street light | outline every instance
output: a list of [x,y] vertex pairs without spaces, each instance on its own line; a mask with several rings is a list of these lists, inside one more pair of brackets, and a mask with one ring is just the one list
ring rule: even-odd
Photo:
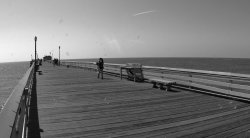
[[60,65],[60,45],[59,47],[59,67]]
[[36,61],[37,63],[36,58],[37,58],[36,53],[37,53],[36,48],[37,37],[36,35],[34,39],[35,41],[35,71],[36,69],[36,63],[37,65]]

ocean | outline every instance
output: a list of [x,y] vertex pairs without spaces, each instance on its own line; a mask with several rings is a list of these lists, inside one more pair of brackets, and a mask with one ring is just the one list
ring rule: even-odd
[[[131,63],[140,63],[144,65],[153,66],[167,67],[178,68],[194,69],[205,70],[216,71],[229,72],[245,74],[250,74],[250,59],[230,58],[104,58],[104,62],[109,63],[116,63],[120,64]],[[13,62],[11,63],[0,63],[0,105],[3,105],[12,91],[29,67],[29,62]],[[70,61],[92,61],[96,63],[97,59],[70,59]]]
[[29,67],[29,62],[10,62],[8,63],[0,63],[0,107],[4,104],[7,99],[12,91],[15,87],[19,81],[23,76]]
[[[104,58],[104,62],[109,63],[116,63],[120,64],[131,63],[141,63],[142,65],[151,66],[167,67],[176,68],[194,69],[203,70],[215,71],[228,72],[246,74],[250,74],[250,59],[236,58]],[[75,59],[71,61],[91,61],[95,62],[99,59]]]

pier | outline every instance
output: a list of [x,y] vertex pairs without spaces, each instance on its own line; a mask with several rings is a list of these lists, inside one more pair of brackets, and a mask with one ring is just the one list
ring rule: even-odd
[[[21,134],[26,137],[58,138],[65,137],[103,138],[118,137],[157,137],[161,138],[178,137],[245,137],[250,136],[250,105],[248,101],[238,97],[235,99],[228,96],[224,97],[217,93],[213,94],[209,93],[210,91],[206,93],[198,92],[202,89],[192,90],[189,86],[185,88],[181,85],[174,86],[168,91],[152,88],[152,83],[142,82],[135,82],[124,79],[120,80],[119,69],[113,69],[113,74],[107,71],[113,68],[107,67],[104,75],[104,79],[98,79],[93,64],[71,64],[61,63],[65,66],[54,66],[49,63],[44,63],[39,69],[34,76],[30,93],[29,109],[25,110],[28,114],[27,121],[21,121],[28,125],[20,128],[24,133],[13,131],[19,127],[14,127],[20,119],[14,118],[14,122],[9,135],[12,137],[17,137]],[[9,113],[5,107],[3,111]],[[18,111],[21,109],[16,107]],[[27,90],[27,83],[25,87]]]

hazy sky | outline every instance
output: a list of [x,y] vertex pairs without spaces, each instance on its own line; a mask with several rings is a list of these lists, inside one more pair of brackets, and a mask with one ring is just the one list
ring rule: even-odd
[[58,57],[58,46],[61,45],[61,57],[65,59],[71,58],[122,57],[221,57],[244,58],[250,58],[250,0],[0,0],[0,62],[30,60],[32,54],[34,58],[34,36],[38,36],[37,49],[39,57],[53,53],[53,57]]

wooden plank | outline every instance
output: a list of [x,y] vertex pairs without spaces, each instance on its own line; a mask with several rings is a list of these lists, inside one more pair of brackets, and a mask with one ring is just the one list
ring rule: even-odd
[[[84,114],[78,114],[70,113],[64,114],[52,115],[50,116],[46,115],[46,118],[42,118],[43,122],[52,123],[54,122],[50,120],[70,120],[75,121],[81,119],[87,120],[92,118],[108,118],[112,116],[115,117],[124,116],[128,117],[136,114],[140,114],[140,116],[149,117],[150,114],[154,114],[150,117],[155,116],[159,116],[159,114],[176,114],[185,113],[188,109],[188,111],[193,113],[194,115],[194,112],[200,112],[201,109],[209,106],[213,106],[218,108],[216,108],[213,110],[218,109],[223,107],[224,109],[227,108],[233,108],[228,105],[220,105],[221,107],[217,107],[216,105],[220,104],[218,102],[216,103],[213,101],[206,101],[208,102],[207,104],[203,103],[199,104],[203,107],[196,106],[192,107],[190,107],[191,105],[186,106],[182,107],[175,106],[171,108],[167,105],[169,104],[161,104],[163,105],[159,108],[147,107],[139,109],[137,108],[139,107],[129,108],[124,108],[108,110],[108,109],[88,111],[84,110]],[[68,114],[70,114],[75,117],[73,118],[68,118]],[[212,109],[207,108],[206,111],[210,110]],[[236,106],[242,106],[239,104],[237,105],[233,105]],[[135,119],[133,118],[128,118],[131,119]],[[154,113],[158,112],[157,113],[157,114]]]
[[[110,106],[109,108],[105,108],[95,107],[95,110],[91,109],[85,110],[86,106],[78,106],[78,108],[74,107],[74,110],[81,110],[83,111],[85,116],[92,117],[96,116],[109,117],[109,115],[113,115],[119,114],[116,116],[119,116],[123,114],[126,116],[129,114],[129,115],[137,113],[143,113],[152,111],[157,112],[155,111],[160,112],[164,111],[164,113],[168,113],[169,114],[185,112],[186,112],[187,108],[189,112],[198,110],[202,108],[209,107],[215,107],[215,109],[225,108],[229,108],[228,107],[232,109],[236,106],[241,106],[241,104],[236,104],[232,105],[222,104],[218,101],[219,102],[215,102],[214,100],[205,100],[207,101],[202,101],[191,104],[190,104],[183,106],[182,103],[178,104],[177,102],[175,103],[161,102],[161,105],[163,106],[158,107],[159,103],[152,103],[143,107],[143,105],[137,105],[129,107],[130,106],[117,107],[119,108]],[[59,109],[57,107],[57,111],[61,110],[63,112],[65,109],[69,111],[69,109],[59,107]],[[53,108],[49,109],[48,107],[46,110],[46,108],[42,110],[45,111],[55,110]],[[126,114],[124,114],[126,112],[130,112]],[[200,99],[196,99],[197,101]],[[197,105],[195,104],[199,104],[199,106]],[[84,109],[84,110],[82,109],[83,107]],[[220,104],[219,106],[217,105]],[[73,107],[72,105],[71,108]]]
[[[167,134],[161,130],[169,129],[169,132],[179,131],[184,133],[188,126],[193,126],[193,129],[198,126],[210,129],[209,124],[210,121],[215,122],[221,117],[236,118],[235,114],[242,112],[248,112],[248,110],[243,110],[248,104],[242,102],[229,100],[197,93],[176,89],[168,93],[156,89],[152,89],[150,84],[144,83],[136,83],[109,76],[104,76],[107,80],[101,80],[96,78],[96,73],[92,72],[84,71],[80,69],[61,67],[54,67],[46,64],[40,68],[45,73],[37,77],[38,111],[40,127],[45,132],[41,132],[42,137],[101,137],[134,136],[139,137],[152,136],[159,136]],[[237,107],[237,111],[233,108]],[[239,120],[244,119],[239,117]]]
[[[228,127],[228,124],[237,122],[240,118],[240,120],[249,119],[249,115],[247,113],[245,114],[244,115],[232,118],[227,118],[225,121],[225,118],[219,118],[224,120],[222,121],[217,120],[217,122],[207,124],[207,125],[196,127],[184,130],[185,131],[173,133],[165,135],[165,136],[170,137],[193,137],[191,138],[198,137],[202,137],[207,136],[213,134],[214,131],[213,131],[209,133],[204,132],[202,133],[197,133],[205,130],[208,130],[216,127],[221,131],[222,131],[220,127],[224,125],[227,125]],[[231,128],[226,128],[229,129]]]
[[188,120],[172,123],[160,125],[144,128],[138,129],[131,131],[127,131],[115,134],[113,137],[127,136],[140,133],[144,133],[145,132],[158,130],[163,129],[174,127],[187,125],[188,124],[192,124],[196,122],[199,122],[212,119],[215,118],[222,117],[228,115],[237,113],[242,111],[246,111],[250,110],[250,107],[245,107],[247,108],[244,108],[237,110],[230,111],[219,114],[212,115],[198,118]]
[[[163,110],[151,110],[155,112],[142,112],[141,111],[140,116],[134,116],[138,114],[137,113],[136,110],[134,113],[130,113],[126,115],[118,114],[114,114],[102,115],[94,116],[90,114],[89,115],[84,117],[85,118],[78,119],[80,118],[73,118],[76,120],[70,120],[73,122],[80,120],[83,120],[83,124],[89,126],[104,124],[109,124],[122,123],[122,124],[120,125],[126,125],[122,122],[124,121],[119,120],[121,115],[122,115],[123,120],[126,120],[127,124],[130,124],[140,120],[140,123],[147,122],[152,122],[152,120],[163,120],[167,118],[170,119],[171,117],[171,120],[168,120],[173,122],[174,119],[182,117],[186,117],[192,114],[195,115],[195,114],[199,114],[207,112],[211,112],[213,110],[217,110],[220,108],[215,109],[211,109],[207,108],[205,111],[199,110],[203,108],[197,108],[196,111],[193,107],[192,109],[185,108],[185,110],[179,111],[181,110],[173,109],[167,112]],[[233,109],[230,107],[226,107],[223,109]],[[86,122],[88,122],[93,122],[90,124]],[[204,108],[208,107],[209,106],[204,106]],[[188,113],[185,111],[190,110]],[[178,113],[180,115],[174,115]],[[49,122],[48,120],[48,123],[52,123],[54,122]],[[110,124],[109,127],[112,127]],[[210,106],[212,105],[210,104],[209,104]],[[157,112],[157,114],[154,113]],[[57,122],[60,123],[62,122]]]
[[239,129],[238,133],[239,132],[240,133],[236,134],[230,136],[232,137],[239,138],[249,138],[250,136],[250,131],[249,126],[248,124],[248,129],[246,129],[244,130],[243,128],[243,131]]
[[[159,130],[149,133],[140,134],[140,136],[157,137],[190,137],[194,138],[198,137],[207,137],[215,134],[222,131],[230,131],[231,129],[229,126],[228,128],[226,124],[231,125],[231,124],[235,124],[241,119],[245,118],[249,119],[249,117],[247,117],[247,112],[241,112],[243,113],[237,114],[237,113],[233,115],[225,116],[214,119],[206,120],[207,121],[202,121],[198,123],[189,124],[184,126],[182,126],[166,129]],[[226,128],[224,130],[223,128],[224,124]],[[219,136],[222,137],[226,137],[223,135]],[[138,135],[132,135],[136,137]],[[238,131],[233,131],[236,132]]]
[[[219,131],[231,130],[231,128],[229,127],[223,130],[224,129],[220,129],[223,127],[223,123],[226,127],[225,123],[229,125],[233,123],[234,124],[242,118],[246,118],[249,119],[247,111],[242,111],[244,112],[239,112],[232,115],[228,115],[221,117],[213,119],[209,119],[204,121],[196,122],[198,123],[193,123],[182,126],[172,127],[173,128],[160,129],[155,131],[142,133],[135,135],[130,135],[130,137],[175,137],[200,137],[207,137],[213,135]],[[213,128],[217,129],[214,131],[210,131],[211,129],[215,129]],[[238,131],[233,131],[236,132]]]
[[[233,137],[233,136],[247,132],[249,130],[250,126],[250,118],[246,118],[248,119],[241,120],[237,120],[234,122],[230,124],[227,124],[223,126],[223,125],[218,126],[220,127],[215,127],[206,132],[207,134],[208,132],[210,136],[207,138],[211,138],[226,137]],[[200,134],[203,134],[205,132],[200,132]],[[248,132],[248,136],[250,136],[250,133]],[[202,135],[200,135],[198,135],[200,136]]]

